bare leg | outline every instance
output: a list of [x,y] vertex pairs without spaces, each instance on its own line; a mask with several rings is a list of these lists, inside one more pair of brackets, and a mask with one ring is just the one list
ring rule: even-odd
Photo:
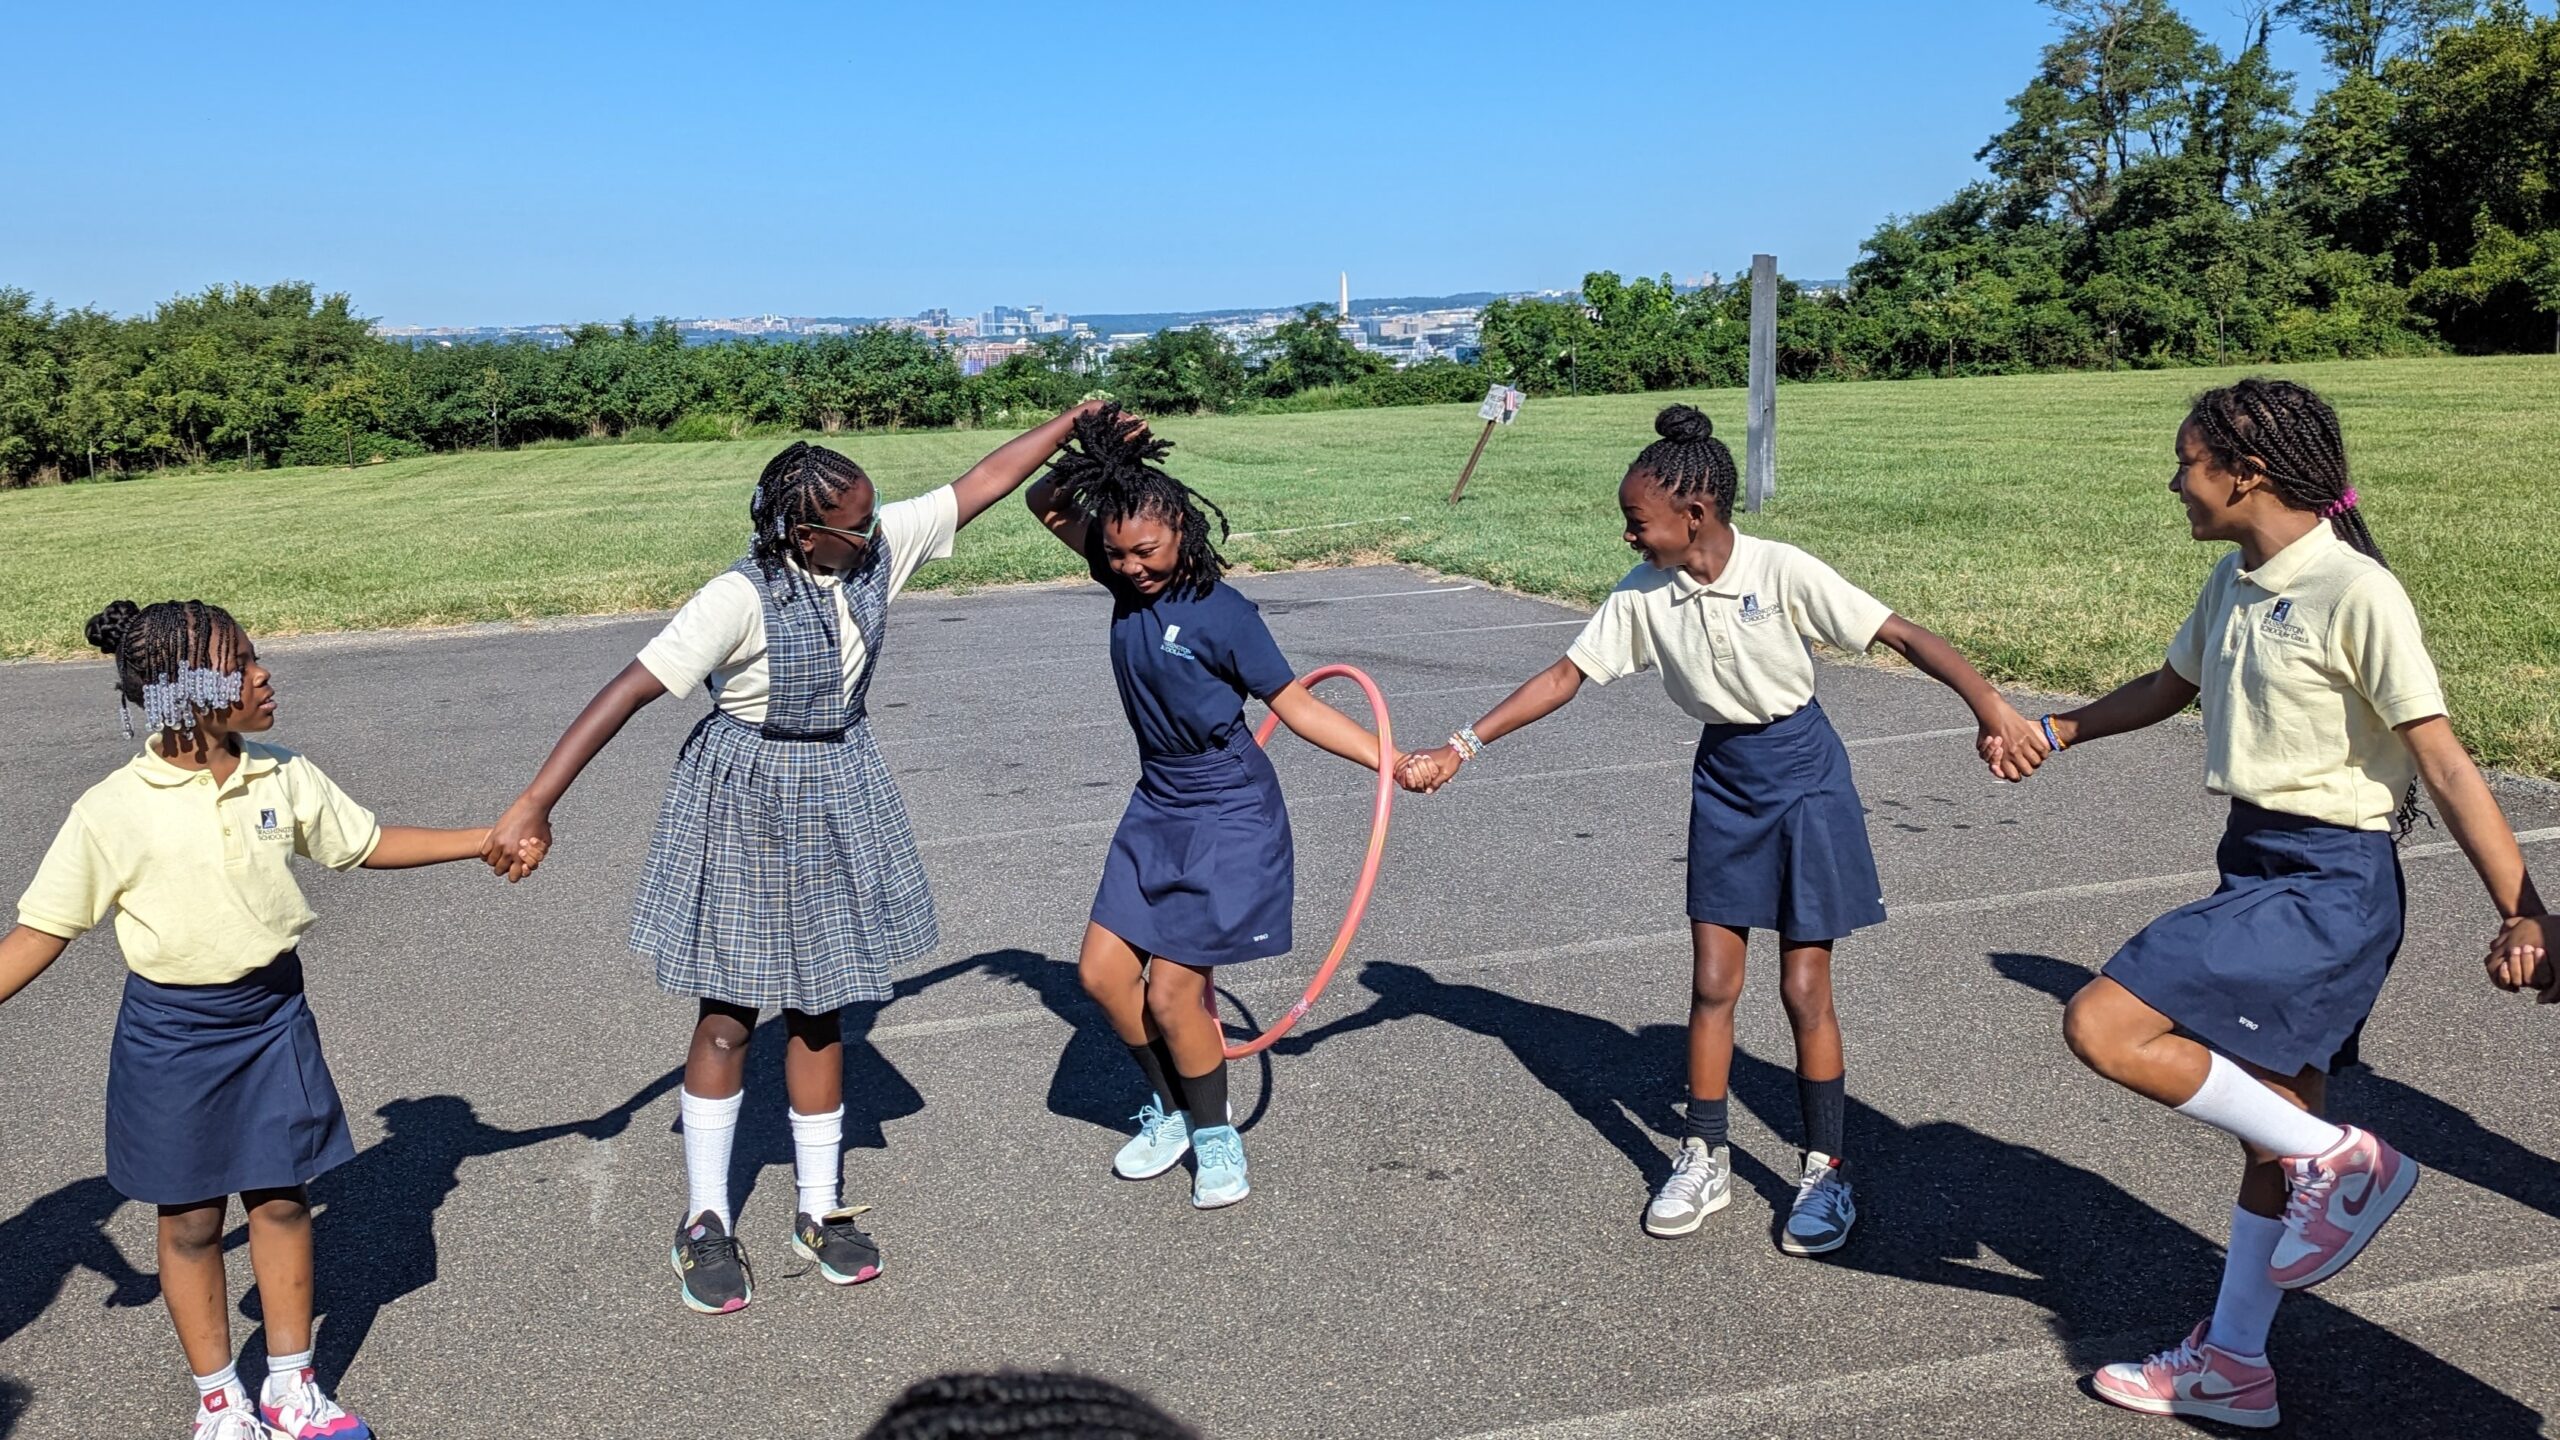
[[[1218,1069],[1225,1064],[1224,1042],[1220,1027],[1206,1003],[1211,970],[1188,965],[1159,956],[1149,968],[1145,989],[1146,1009],[1169,1044],[1184,1081]],[[1203,1123],[1217,1123],[1215,1117],[1195,1117]]]
[[1727,1095],[1733,1050],[1734,1011],[1744,980],[1748,932],[1708,923],[1693,923],[1693,983],[1688,1040],[1689,1094],[1704,1100],[1721,1100]]
[[1782,1000],[1793,1032],[1799,1076],[1811,1081],[1827,1081],[1840,1078],[1844,1072],[1843,1047],[1835,1010],[1831,979],[1832,947],[1829,941],[1806,942],[1786,941],[1781,952]]
[[824,1115],[837,1110],[843,1105],[843,1053],[838,1012],[816,1014],[786,1009],[783,1016],[788,1037],[785,1055],[785,1079],[790,1108],[801,1115]]
[[226,1278],[220,1240],[228,1209],[228,1196],[188,1205],[158,1208],[158,1257],[163,1298],[193,1374],[214,1374],[233,1363]]
[[2210,1053],[2204,1046],[2176,1034],[2174,1023],[2114,981],[2101,976],[2082,988],[2065,1007],[2065,1038],[2074,1054],[2096,1073],[2163,1105],[2175,1107],[2195,1098],[2210,1069]]
[[1146,958],[1121,937],[1097,924],[1089,924],[1079,956],[1079,977],[1087,993],[1101,1006],[1114,1031],[1125,1045],[1144,1046],[1153,1033],[1146,996]]
[[257,1280],[268,1353],[291,1355],[312,1349],[314,1298],[311,1214],[303,1190],[296,1188],[243,1193],[242,1200],[248,1216],[249,1248]]
[[683,1090],[703,1099],[724,1099],[742,1092],[747,1053],[756,1021],[755,1010],[705,998],[701,1003],[688,1054],[683,1081]]

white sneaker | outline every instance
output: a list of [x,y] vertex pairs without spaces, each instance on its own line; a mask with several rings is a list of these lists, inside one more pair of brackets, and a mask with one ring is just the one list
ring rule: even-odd
[[371,1440],[371,1431],[362,1419],[344,1410],[317,1383],[315,1372],[307,1366],[290,1378],[270,1377],[261,1390],[260,1416],[276,1440]]
[[1731,1162],[1729,1146],[1709,1147],[1703,1139],[1693,1136],[1685,1138],[1671,1174],[1659,1187],[1645,1213],[1643,1222],[1646,1233],[1665,1238],[1688,1235],[1700,1227],[1706,1216],[1726,1207],[1730,1201]]
[[231,1389],[204,1396],[197,1411],[191,1440],[270,1440],[270,1432],[259,1420],[243,1389]]
[[1173,1168],[1191,1149],[1189,1117],[1182,1111],[1166,1113],[1151,1096],[1135,1117],[1138,1132],[1116,1153],[1113,1169],[1119,1177],[1130,1180],[1151,1179]]
[[1804,1171],[1781,1237],[1781,1248],[1787,1253],[1800,1256],[1824,1254],[1844,1246],[1857,1217],[1851,1186],[1840,1175],[1839,1160],[1819,1152],[1807,1153]]

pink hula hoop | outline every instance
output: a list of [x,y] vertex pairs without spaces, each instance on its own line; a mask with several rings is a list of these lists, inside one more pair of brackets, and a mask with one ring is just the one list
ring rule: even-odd
[[[1371,831],[1364,863],[1344,918],[1329,951],[1301,998],[1263,1032],[1241,1043],[1225,1043],[1227,1060],[1243,1059],[1265,1050],[1288,1032],[1311,1009],[1346,954],[1361,923],[1378,874],[1387,835],[1391,804],[1396,785],[1389,757],[1394,753],[1390,721],[1383,694],[1372,679],[1355,667],[1333,663],[1311,671],[1300,682],[1309,687],[1329,678],[1342,677],[1354,681],[1364,692],[1372,708],[1381,749]],[[1256,743],[1267,746],[1279,724],[1277,715],[1267,715],[1255,734]],[[1204,1001],[1216,1015],[1216,988],[1214,984],[1204,988]]]

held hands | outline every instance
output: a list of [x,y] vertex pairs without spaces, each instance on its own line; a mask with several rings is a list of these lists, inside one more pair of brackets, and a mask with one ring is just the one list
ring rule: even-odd
[[1405,755],[1395,769],[1396,779],[1406,790],[1417,793],[1431,793],[1440,788],[1456,775],[1464,760],[1453,746],[1444,745],[1427,750],[1411,752]]
[[1996,700],[1986,712],[1978,714],[1977,752],[1995,776],[2016,784],[2033,775],[2052,751],[2040,724],[2029,720],[2004,700]]
[[553,834],[548,814],[520,800],[505,813],[490,833],[481,857],[496,875],[516,884],[536,870],[547,855]]
[[2560,1003],[2560,967],[2556,967],[2548,951],[2554,926],[2549,915],[2527,915],[2507,921],[2493,941],[2485,962],[2490,982],[2511,993],[2529,989],[2537,991],[2539,1004]]

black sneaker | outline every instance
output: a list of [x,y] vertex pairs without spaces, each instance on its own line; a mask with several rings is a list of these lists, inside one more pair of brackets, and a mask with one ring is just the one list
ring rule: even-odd
[[680,1231],[670,1252],[671,1263],[680,1277],[683,1303],[689,1308],[703,1314],[725,1314],[745,1308],[753,1298],[752,1269],[743,1246],[715,1214],[706,1210]]
[[838,1208],[819,1219],[802,1212],[796,1217],[792,1248],[800,1256],[815,1263],[824,1278],[835,1285],[852,1285],[876,1278],[882,1270],[879,1250],[873,1240],[852,1221],[868,1207]]

